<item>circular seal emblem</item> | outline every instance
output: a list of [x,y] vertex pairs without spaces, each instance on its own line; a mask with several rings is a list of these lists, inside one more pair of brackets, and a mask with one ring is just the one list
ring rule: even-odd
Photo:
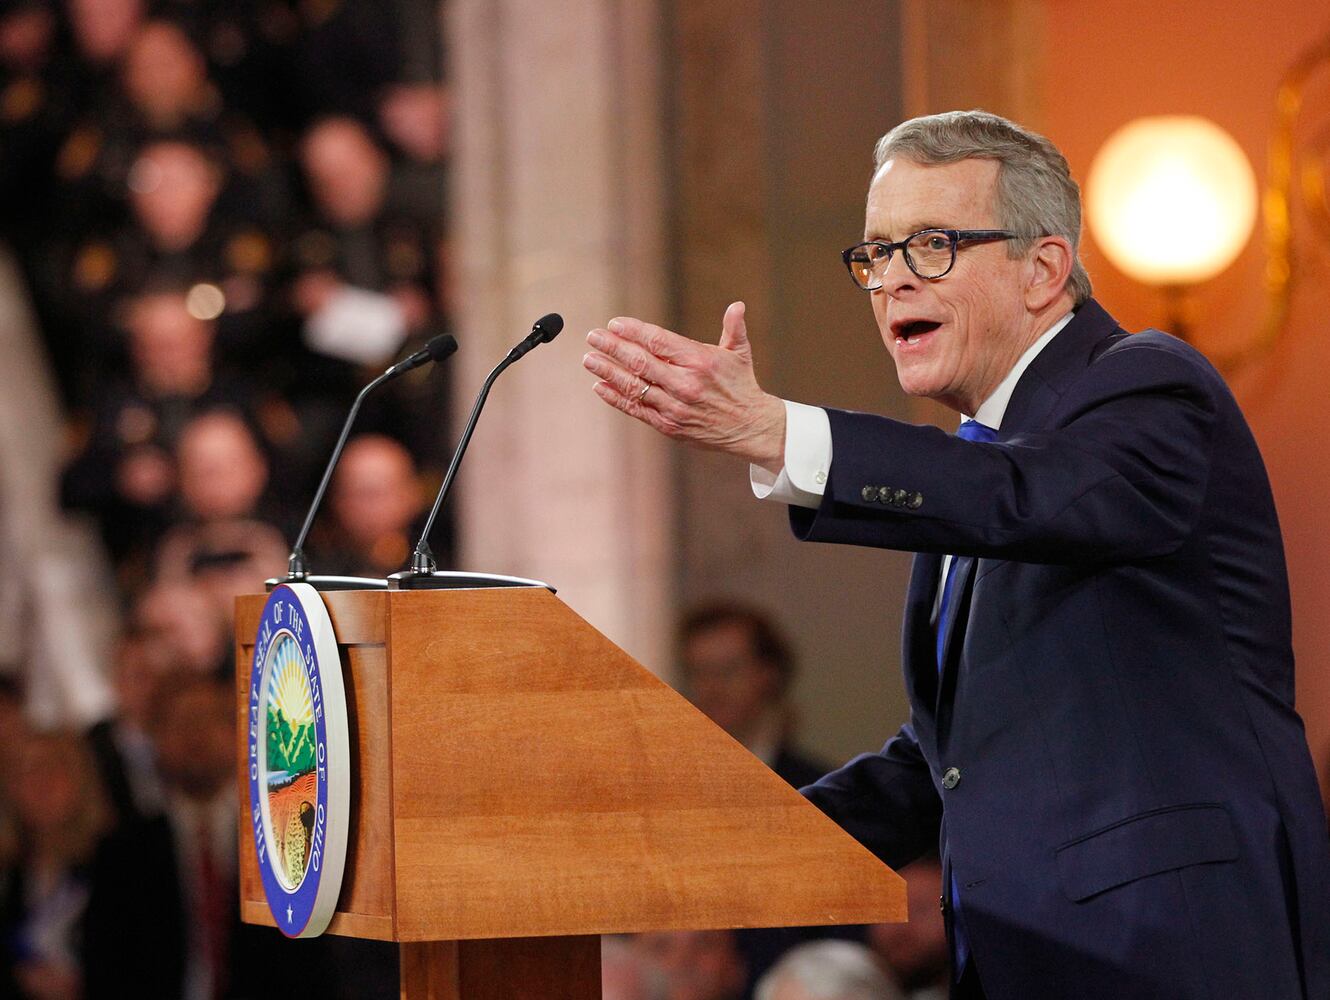
[[324,932],[335,910],[343,876],[349,821],[350,750],[344,689],[332,622],[316,589],[300,583],[275,586],[265,604],[256,637],[249,690],[248,723],[250,815],[260,873],[268,905],[278,927],[289,937],[314,937]]

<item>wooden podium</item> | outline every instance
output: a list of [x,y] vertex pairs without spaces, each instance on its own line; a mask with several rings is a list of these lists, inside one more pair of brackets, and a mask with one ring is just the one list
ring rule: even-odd
[[[343,666],[353,757],[347,867],[330,933],[401,943],[402,997],[412,1000],[588,1000],[600,997],[599,934],[664,929],[701,929],[900,921],[906,918],[904,882],[690,704],[543,588],[437,591],[349,591],[324,593]],[[249,823],[245,715],[241,710],[238,770],[241,916],[246,922],[274,925],[263,895]],[[265,597],[239,597],[236,634],[238,697],[245,707],[255,632]]]

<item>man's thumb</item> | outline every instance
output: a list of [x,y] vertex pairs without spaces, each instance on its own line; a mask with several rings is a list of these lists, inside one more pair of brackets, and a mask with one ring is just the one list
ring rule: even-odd
[[724,315],[719,346],[739,354],[746,360],[751,362],[752,352],[748,338],[745,317],[745,305],[742,301],[730,303]]

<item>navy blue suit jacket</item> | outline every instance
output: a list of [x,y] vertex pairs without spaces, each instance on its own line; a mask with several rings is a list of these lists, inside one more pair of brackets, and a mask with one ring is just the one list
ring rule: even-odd
[[[938,430],[858,413],[829,411],[835,457],[819,509],[791,509],[792,526],[801,538],[917,551],[905,616],[902,657],[912,719],[879,753],[860,756],[806,789],[807,796],[885,861],[898,867],[941,839],[958,886],[972,953],[991,1000],[1330,999],[1330,839],[1294,695],[1289,601],[1281,539],[1267,476],[1251,433],[1222,379],[1197,351],[1157,331],[1128,336],[1091,300],[1033,361],[1014,390],[997,443],[972,443]],[[958,599],[939,677],[931,618],[942,553],[957,553]]]

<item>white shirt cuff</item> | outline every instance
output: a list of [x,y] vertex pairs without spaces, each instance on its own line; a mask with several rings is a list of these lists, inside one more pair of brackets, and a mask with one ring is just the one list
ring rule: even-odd
[[750,484],[756,498],[816,509],[820,504],[832,461],[832,441],[828,415],[823,408],[783,400],[786,412],[786,428],[784,466],[775,476],[762,467],[750,464]]

